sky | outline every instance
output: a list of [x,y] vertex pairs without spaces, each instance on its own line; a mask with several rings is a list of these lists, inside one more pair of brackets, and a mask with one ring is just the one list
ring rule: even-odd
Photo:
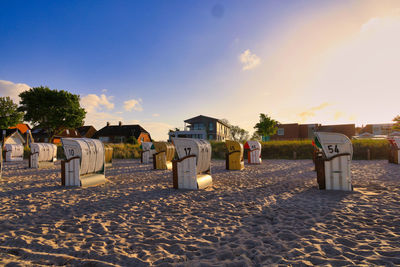
[[201,114],[221,119],[225,118],[232,124],[242,127],[252,133],[261,113],[265,113],[281,123],[314,123],[331,124],[354,123],[359,126],[369,123],[389,123],[400,111],[398,103],[400,99],[400,1],[311,1],[243,1],[229,0],[107,1],[25,1],[0,1],[0,96],[9,96],[19,103],[18,93],[40,85],[65,90],[80,95],[81,104],[87,111],[85,125],[92,125],[99,129],[108,123],[139,124],[151,133],[153,140],[167,140],[168,129],[183,128],[184,120]]

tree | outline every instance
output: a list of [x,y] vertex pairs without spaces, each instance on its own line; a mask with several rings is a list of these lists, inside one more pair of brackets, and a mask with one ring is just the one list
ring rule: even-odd
[[65,128],[76,128],[83,125],[86,112],[79,104],[80,97],[79,96],[63,90],[52,90],[47,87],[40,86],[42,87],[35,87],[23,92],[19,95],[21,99],[20,104],[19,111],[25,112],[24,120],[30,122],[35,126],[37,126],[47,130],[50,138],[57,132]]
[[393,120],[395,123],[392,128],[394,130],[400,130],[400,115],[396,116]]
[[9,97],[0,97],[0,129],[7,129],[10,127],[15,126],[19,123],[22,123],[23,115],[23,113],[18,111],[18,105],[14,103],[12,99]]
[[272,119],[266,114],[262,114],[261,112],[260,116],[260,120],[254,127],[255,130],[256,128],[256,133],[261,137],[273,135],[277,132],[277,125],[279,122]]
[[250,139],[250,140],[261,141],[262,141],[262,138],[257,132],[256,130],[254,133],[253,131],[253,134]]
[[248,131],[239,127],[240,126],[231,126],[230,131],[231,136],[234,141],[238,141],[241,142],[245,141],[249,139],[249,135]]

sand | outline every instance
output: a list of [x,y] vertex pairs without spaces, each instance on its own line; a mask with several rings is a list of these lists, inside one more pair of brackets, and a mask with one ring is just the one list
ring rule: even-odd
[[225,171],[223,161],[212,161],[212,170],[214,182],[211,188],[199,191],[179,190],[172,189],[172,171],[152,170],[151,164],[141,165],[138,160],[117,160],[107,172],[107,184],[90,188],[64,188],[60,186],[60,163],[48,170],[37,170],[23,169],[28,163],[6,163],[0,187],[0,265],[57,265],[128,266],[170,265],[185,266],[215,266],[312,265],[400,265],[400,165],[389,164],[385,161],[353,161],[352,170],[355,192],[319,191],[316,185],[316,177],[311,160],[266,160],[260,165],[247,165],[244,171]]

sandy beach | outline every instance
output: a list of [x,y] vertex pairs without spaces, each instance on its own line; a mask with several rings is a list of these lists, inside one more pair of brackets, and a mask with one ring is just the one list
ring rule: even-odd
[[51,169],[37,170],[24,169],[28,162],[6,163],[0,183],[0,265],[20,266],[33,265],[141,266],[157,265],[198,266],[256,266],[280,264],[285,265],[400,265],[400,166],[381,161],[352,161],[352,171],[354,192],[324,191],[317,190],[316,177],[311,160],[266,160],[260,165],[247,165],[244,171],[227,171],[223,160],[212,160],[213,186],[205,190],[195,191],[172,189],[172,171],[152,170],[152,165],[141,165],[138,160],[116,160],[106,174],[107,184],[89,188],[64,188],[60,186],[60,163]]

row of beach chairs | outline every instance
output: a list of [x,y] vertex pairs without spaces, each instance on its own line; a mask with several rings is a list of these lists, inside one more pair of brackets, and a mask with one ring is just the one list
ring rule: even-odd
[[[172,170],[173,187],[178,189],[201,189],[212,185],[211,168],[211,144],[205,140],[182,138],[173,138],[172,143],[166,142],[142,142],[141,162],[145,164],[152,163],[154,169]],[[61,162],[61,181],[64,186],[90,186],[105,183],[105,168],[111,165],[112,155],[112,148],[105,146],[100,140],[84,138],[63,138],[61,143],[67,160]],[[320,189],[352,191],[353,189],[350,168],[353,151],[352,144],[349,138],[343,134],[322,132],[317,132],[313,141],[315,169],[317,173],[317,181]],[[226,141],[226,170],[244,170],[244,164],[243,153],[247,149],[248,164],[261,164],[261,144],[256,141],[247,141],[244,146],[240,143],[235,141]],[[51,166],[56,161],[57,149],[56,145],[45,143],[32,143],[29,164],[29,168],[40,168]],[[13,145],[7,144],[5,147],[6,151],[5,156],[13,161],[22,160],[23,156],[23,145]],[[390,149],[389,162],[399,164],[400,148],[400,138],[389,139]],[[2,167],[0,164],[0,178]],[[175,153],[177,157],[174,161]]]

